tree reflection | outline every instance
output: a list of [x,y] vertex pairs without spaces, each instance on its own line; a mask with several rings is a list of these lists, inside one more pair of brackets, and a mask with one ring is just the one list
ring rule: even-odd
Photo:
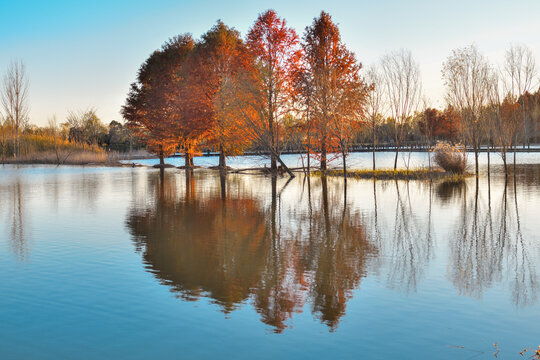
[[257,198],[240,186],[235,186],[235,191],[227,191],[236,177],[219,178],[219,186],[212,187],[191,175],[187,176],[184,196],[177,192],[179,188],[173,176],[166,175],[162,180],[151,179],[155,201],[146,206],[131,208],[127,220],[127,225],[150,271],[182,299],[195,300],[203,296],[209,297],[227,313],[250,298],[263,323],[271,326],[275,332],[283,332],[294,313],[301,312],[307,303],[311,303],[313,314],[332,329],[336,328],[346,309],[346,303],[365,275],[366,262],[375,249],[367,241],[360,215],[351,213],[329,195],[327,180],[321,178],[319,196],[314,195],[311,179],[307,179],[310,210],[302,211],[282,206],[282,195],[288,186],[274,177],[270,178],[271,198],[267,206],[264,198]]
[[17,259],[20,261],[24,261],[28,259],[30,251],[28,241],[28,227],[24,200],[24,191],[26,190],[21,180],[18,178],[10,184],[5,193],[8,195],[7,201],[2,201],[2,208],[7,203],[6,209],[9,232],[10,246]]
[[[398,287],[407,292],[416,291],[420,280],[424,274],[424,269],[432,255],[433,240],[431,230],[431,204],[432,200],[430,194],[428,208],[428,221],[422,222],[416,215],[416,209],[413,208],[410,196],[410,182],[404,184],[395,180],[396,198],[393,233],[384,237],[392,239],[389,251],[392,259],[389,269],[388,276],[388,280],[391,287]],[[406,194],[399,188],[405,184]],[[431,195],[431,184],[428,191]]]
[[505,274],[508,278],[512,293],[512,300],[516,306],[523,306],[536,302],[537,290],[537,277],[530,253],[533,246],[522,234],[520,222],[518,201],[515,183],[513,204],[509,196],[510,186],[506,180],[501,189],[492,195],[491,179],[488,179],[487,190],[487,200],[481,196],[478,179],[476,179],[473,193],[468,195],[466,187],[461,196],[461,210],[456,235],[450,243],[450,257],[449,276],[460,294],[480,298],[486,290],[492,286],[494,282],[501,282]]
[[[332,330],[336,329],[347,310],[348,301],[370,269],[384,276],[389,287],[407,292],[416,292],[428,265],[433,258],[437,239],[448,241],[439,246],[450,246],[447,275],[459,294],[478,298],[496,282],[510,284],[514,304],[521,306],[536,302],[537,282],[531,240],[524,237],[519,216],[519,197],[514,187],[491,182],[493,177],[482,188],[477,178],[472,182],[450,183],[379,181],[368,184],[369,197],[360,199],[355,183],[348,183],[346,190],[341,179],[321,177],[290,180],[286,183],[284,179],[227,175],[211,176],[198,172],[166,173],[159,176],[157,172],[148,175],[148,191],[143,202],[134,201],[125,221],[149,271],[181,298],[192,301],[207,297],[227,313],[249,302],[260,316],[260,320],[278,333],[290,326],[293,316],[309,307],[313,315]],[[373,206],[361,210],[353,203],[373,198]],[[441,233],[442,224],[452,224],[453,231]],[[455,220],[441,218],[441,210],[444,217],[451,213]],[[439,198],[443,206],[438,208],[434,198]],[[418,204],[426,204],[420,212]]]
[[194,177],[187,172],[184,198],[178,198],[176,183],[165,178],[155,182],[158,188],[155,194],[156,200],[152,207],[144,209],[132,209],[127,220],[127,224],[143,254],[144,259],[154,274],[183,298],[187,300],[196,300],[201,296],[209,296],[227,312],[234,310],[238,304],[246,300],[255,286],[259,282],[268,250],[266,237],[265,217],[253,199],[234,197],[223,199],[217,197],[197,198]]

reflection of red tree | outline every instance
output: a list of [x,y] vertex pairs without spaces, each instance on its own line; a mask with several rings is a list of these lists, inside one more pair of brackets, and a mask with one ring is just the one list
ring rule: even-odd
[[[141,244],[145,261],[149,265],[156,276],[187,300],[197,300],[202,294],[211,297],[227,312],[232,310],[240,303],[248,298],[251,291],[258,283],[266,255],[264,239],[265,233],[265,224],[264,215],[257,207],[253,199],[228,199],[224,201],[217,199],[202,201],[191,199],[177,203],[174,196],[159,196],[154,208],[132,213],[128,220],[128,225]],[[161,194],[175,194],[166,189]]]
[[[278,211],[265,212],[259,201],[239,193],[233,196],[229,194],[223,199],[194,191],[194,186],[198,180],[191,175],[186,184],[186,195],[184,199],[177,197],[175,183],[167,181],[157,185],[156,201],[151,207],[141,210],[133,209],[127,223],[150,270],[155,276],[186,300],[196,300],[203,296],[211,297],[227,313],[251,297],[256,310],[261,316],[261,321],[273,327],[275,332],[282,332],[293,315],[302,311],[307,302],[311,302],[313,313],[332,329],[336,328],[346,309],[346,303],[364,275],[367,257],[375,251],[366,239],[359,215],[352,215],[333,206],[328,200],[321,202],[321,208],[308,216]],[[283,227],[277,225],[285,219],[291,220]],[[275,219],[281,213],[282,219]],[[273,200],[273,208],[278,204]]]

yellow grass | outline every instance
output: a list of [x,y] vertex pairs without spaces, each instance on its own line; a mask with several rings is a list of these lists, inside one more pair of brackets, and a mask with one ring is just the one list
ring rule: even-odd
[[23,134],[20,140],[20,155],[16,158],[12,156],[13,152],[13,144],[10,140],[3,143],[2,155],[4,163],[37,164],[62,164],[75,165],[98,164],[105,164],[110,162],[106,151],[98,146],[71,142],[67,140],[50,135],[40,134]]
[[[386,180],[384,179],[410,180],[421,179],[419,180],[432,179],[443,179],[447,181],[459,181],[464,179],[469,174],[456,174],[439,170],[420,169],[408,170],[379,169],[381,170],[353,170],[347,171],[347,178],[368,179],[377,179]],[[326,176],[337,176],[341,177],[344,175],[342,170],[326,170]],[[317,171],[313,175],[323,176],[323,172]]]

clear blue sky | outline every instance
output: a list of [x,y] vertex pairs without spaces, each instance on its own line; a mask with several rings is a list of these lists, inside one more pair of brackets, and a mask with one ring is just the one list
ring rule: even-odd
[[505,51],[511,43],[520,43],[531,47],[540,64],[540,0],[459,0],[449,1],[423,0],[291,1],[168,1],[110,0],[76,1],[0,0],[0,73],[4,73],[11,60],[20,58],[26,63],[30,82],[31,123],[45,125],[48,117],[56,115],[59,122],[64,121],[67,111],[94,107],[103,121],[121,120],[119,110],[142,62],[167,39],[176,34],[189,32],[198,37],[207,30],[219,19],[245,34],[260,12],[272,7],[300,34],[322,10],[329,12],[340,26],[342,37],[365,66],[375,62],[387,51],[408,47],[421,66],[425,92],[433,106],[442,106],[443,84],[440,73],[442,63],[454,48],[475,43],[495,63],[500,62]]

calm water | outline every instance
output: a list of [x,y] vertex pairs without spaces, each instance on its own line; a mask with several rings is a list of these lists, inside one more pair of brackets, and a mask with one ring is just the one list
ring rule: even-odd
[[270,359],[280,358],[445,359],[493,359],[495,341],[500,349],[499,359],[517,359],[522,348],[540,346],[539,272],[540,268],[540,165],[519,165],[515,183],[500,176],[473,178],[462,184],[350,180],[345,190],[342,179],[271,178],[253,175],[232,175],[221,179],[217,172],[199,169],[189,176],[182,170],[169,169],[162,178],[158,170],[146,168],[0,167],[0,359],[97,359],[199,358]]

